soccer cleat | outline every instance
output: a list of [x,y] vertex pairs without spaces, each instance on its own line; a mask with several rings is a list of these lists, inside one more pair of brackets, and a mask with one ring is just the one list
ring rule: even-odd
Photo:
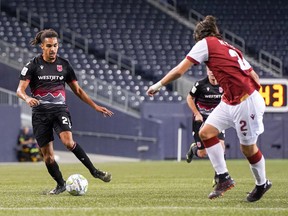
[[65,185],[57,185],[56,188],[55,188],[48,193],[51,195],[57,195],[65,191],[66,189],[66,183],[63,184]]
[[225,176],[225,178],[219,178],[219,180],[216,180],[216,177],[215,179],[216,183],[214,191],[211,192],[208,196],[209,199],[213,199],[218,197],[223,196],[224,192],[225,192],[230,189],[234,187],[235,185],[235,181],[230,177],[228,173],[226,173]]
[[191,163],[192,160],[194,155],[193,150],[194,148],[198,148],[197,147],[196,143],[192,143],[190,146],[190,147],[186,155],[186,159],[187,163]]
[[112,178],[112,175],[110,173],[102,171],[96,169],[93,173],[91,173],[93,177],[98,178],[105,182],[110,182]]
[[254,202],[260,200],[265,193],[272,187],[272,181],[271,183],[268,179],[265,184],[258,186],[256,185],[254,189],[249,193],[248,193],[247,197],[247,201],[252,202]]

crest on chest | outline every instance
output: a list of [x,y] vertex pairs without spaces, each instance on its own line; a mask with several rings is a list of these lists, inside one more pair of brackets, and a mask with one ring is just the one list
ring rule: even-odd
[[63,70],[63,69],[62,65],[57,65],[57,70],[58,72],[62,72]]

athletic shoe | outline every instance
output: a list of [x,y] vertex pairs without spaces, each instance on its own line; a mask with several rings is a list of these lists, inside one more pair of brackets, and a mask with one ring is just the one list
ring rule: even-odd
[[249,193],[248,193],[247,197],[247,201],[252,202],[258,201],[272,186],[272,181],[271,183],[268,179],[265,184],[258,186],[256,185],[254,189]]
[[48,193],[51,195],[57,195],[65,191],[66,189],[66,183],[63,184],[65,185],[57,185],[56,188],[55,188]]
[[213,199],[218,197],[223,196],[224,192],[225,192],[230,189],[234,187],[235,185],[235,181],[230,177],[228,173],[226,175],[225,173],[225,178],[219,178],[218,183],[216,179],[216,181],[215,190],[210,193],[208,197],[209,199]]
[[96,169],[93,173],[91,173],[93,177],[98,178],[105,182],[110,182],[112,178],[112,175],[110,173],[102,171]]
[[196,146],[197,149],[197,147],[196,143],[192,143],[190,146],[190,147],[186,155],[186,159],[187,163],[191,163],[192,160],[194,155],[193,150]]

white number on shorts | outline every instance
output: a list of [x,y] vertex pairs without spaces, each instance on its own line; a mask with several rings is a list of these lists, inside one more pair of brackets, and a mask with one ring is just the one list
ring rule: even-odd
[[243,120],[241,120],[240,123],[241,127],[240,128],[241,131],[247,131],[248,130],[246,126],[247,126],[247,122]]
[[71,128],[71,124],[69,120],[70,119],[64,116],[62,116],[62,124],[66,124],[70,127],[68,128]]

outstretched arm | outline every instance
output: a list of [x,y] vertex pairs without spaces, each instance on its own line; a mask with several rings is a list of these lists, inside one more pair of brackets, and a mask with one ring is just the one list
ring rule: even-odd
[[104,113],[102,114],[106,117],[107,116],[111,117],[114,113],[106,108],[107,107],[103,107],[96,104],[79,85],[77,81],[73,81],[73,82],[67,84],[69,85],[71,89],[74,93],[76,95],[83,101],[89,105],[94,109],[99,112]]
[[164,86],[177,79],[187,72],[188,70],[193,64],[192,62],[185,58],[175,67],[166,74],[160,81],[153,85],[149,87],[149,88],[146,93],[150,96],[152,96],[160,90],[162,86]]

